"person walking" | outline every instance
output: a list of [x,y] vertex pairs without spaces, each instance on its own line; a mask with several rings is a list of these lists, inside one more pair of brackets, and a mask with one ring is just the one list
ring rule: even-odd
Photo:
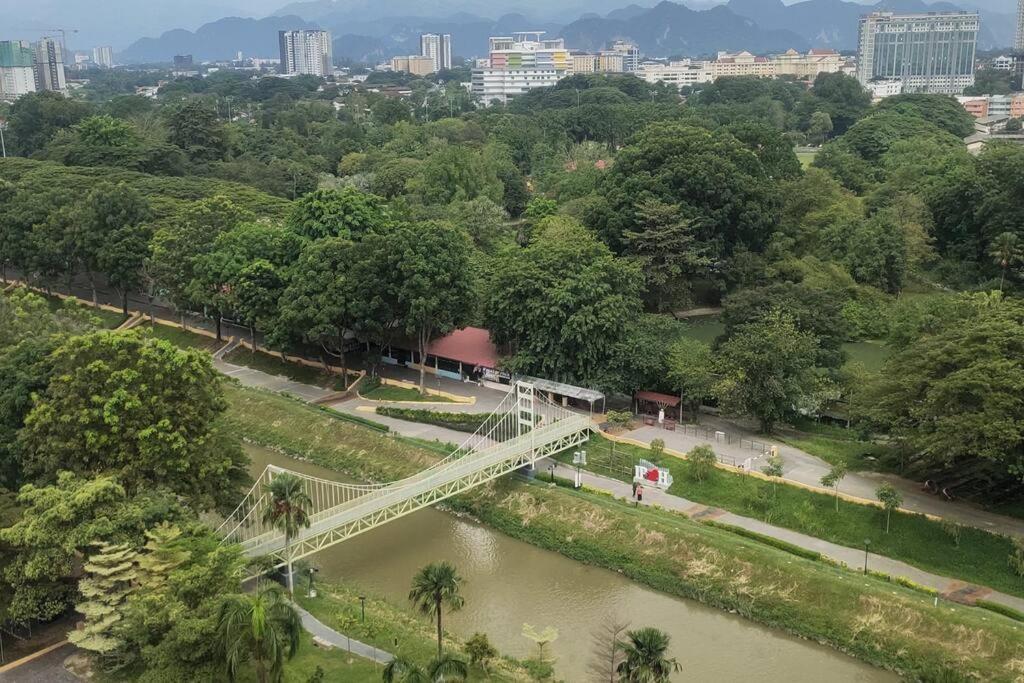
[[637,491],[639,484],[635,477],[631,483],[632,487],[632,497],[635,498],[637,494]]
[[638,485],[636,489],[636,493],[635,494],[637,499],[637,503],[642,502],[643,498],[643,487],[639,485]]

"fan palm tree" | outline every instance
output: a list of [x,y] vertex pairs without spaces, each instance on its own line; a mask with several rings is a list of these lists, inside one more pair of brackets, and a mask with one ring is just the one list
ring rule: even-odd
[[990,255],[994,262],[1001,270],[1000,284],[999,289],[1002,291],[1006,273],[1009,268],[1022,260],[1022,251],[1018,236],[1011,232],[1003,232],[995,238],[990,248]]
[[270,504],[263,514],[263,523],[283,531],[285,538],[285,555],[287,559],[287,581],[289,593],[293,593],[294,586],[290,545],[292,539],[297,535],[300,528],[308,528],[310,524],[308,510],[312,504],[310,497],[304,492],[302,479],[290,473],[283,473],[274,478],[265,488],[271,499]]
[[464,605],[464,599],[459,593],[462,579],[451,564],[447,562],[430,563],[420,569],[414,577],[408,598],[422,614],[436,617],[438,648],[438,658],[442,658],[442,643],[443,639],[442,622],[442,608],[445,604],[450,611],[457,611]]
[[469,671],[465,662],[449,653],[445,653],[434,659],[424,668],[406,658],[395,658],[386,665],[383,671],[383,682],[388,683],[455,683],[467,680]]
[[676,660],[667,656],[670,637],[667,633],[653,627],[646,627],[635,630],[627,631],[627,640],[621,644],[624,660],[616,667],[620,683],[666,683],[673,672],[678,672],[681,668]]
[[228,596],[221,605],[218,621],[218,633],[219,645],[225,658],[229,679],[234,681],[239,665],[251,658],[254,662],[258,683],[278,683],[282,678],[284,662],[294,656],[298,649],[302,630],[301,619],[295,608],[285,597],[277,586],[271,586],[250,594],[239,594]]

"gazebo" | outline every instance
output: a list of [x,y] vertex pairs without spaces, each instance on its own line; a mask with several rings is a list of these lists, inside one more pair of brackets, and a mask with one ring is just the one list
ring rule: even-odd
[[661,421],[673,422],[680,419],[680,397],[652,391],[637,391],[634,395],[634,409],[636,413],[655,420],[661,419]]

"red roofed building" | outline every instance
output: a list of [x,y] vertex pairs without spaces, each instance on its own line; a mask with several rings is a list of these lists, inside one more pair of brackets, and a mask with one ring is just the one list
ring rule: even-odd
[[[467,327],[455,331],[428,344],[425,364],[428,372],[453,379],[478,378],[486,372],[490,374],[497,371],[499,356],[497,348],[491,340],[489,331],[483,328]],[[402,364],[412,367],[418,367],[419,363],[418,353],[415,349],[415,342],[395,342],[381,359],[390,364]]]

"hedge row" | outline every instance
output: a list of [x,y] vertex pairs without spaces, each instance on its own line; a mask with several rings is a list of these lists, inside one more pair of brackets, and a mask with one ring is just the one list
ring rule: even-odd
[[490,413],[449,412],[385,406],[380,406],[376,408],[376,414],[407,421],[428,424],[464,432],[472,433],[476,431],[490,415]]

